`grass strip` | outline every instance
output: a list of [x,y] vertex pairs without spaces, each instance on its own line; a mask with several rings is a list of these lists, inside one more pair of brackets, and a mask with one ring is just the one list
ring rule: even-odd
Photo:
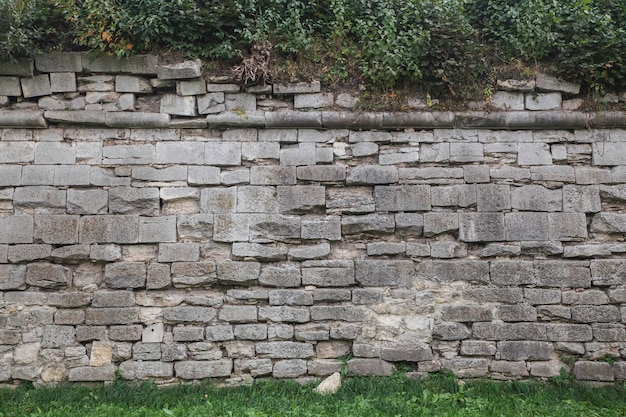
[[400,374],[389,377],[347,378],[337,394],[322,397],[312,392],[313,385],[302,386],[289,381],[260,381],[248,387],[220,388],[209,383],[166,387],[158,387],[151,383],[136,384],[119,381],[112,384],[93,387],[75,386],[35,389],[25,384],[17,388],[0,389],[0,417],[27,416],[59,417],[64,416],[150,417],[157,416],[234,416],[257,417],[290,416],[332,416],[336,417],[353,416],[363,417],[376,416],[540,416],[626,416],[626,387],[621,384],[599,387],[586,386],[567,379],[557,379],[549,383],[537,381],[514,382],[500,382],[475,380],[459,383],[451,373],[442,372],[420,380],[411,379]]

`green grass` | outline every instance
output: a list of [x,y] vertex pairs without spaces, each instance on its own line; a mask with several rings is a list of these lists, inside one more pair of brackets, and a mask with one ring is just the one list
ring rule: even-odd
[[76,386],[45,389],[33,389],[27,386],[0,390],[0,417],[17,416],[82,416],[152,416],[232,416],[255,417],[286,416],[331,416],[335,417],[350,416],[366,417],[373,416],[529,416],[626,416],[626,388],[621,385],[593,388],[567,381],[557,383],[470,381],[459,386],[451,375],[443,373],[418,381],[400,376],[382,378],[361,378],[347,379],[338,394],[322,397],[312,392],[312,387],[286,382],[259,382],[250,387],[218,388],[208,384],[159,388],[153,384],[130,384],[119,382],[112,385],[91,388]]

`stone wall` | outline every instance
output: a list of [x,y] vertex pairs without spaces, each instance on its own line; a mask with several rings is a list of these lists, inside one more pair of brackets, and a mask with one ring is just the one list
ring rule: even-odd
[[[556,80],[539,90],[506,92],[496,95],[509,111],[376,113],[340,110],[358,105],[355,97],[321,92],[319,82],[242,88],[221,77],[202,78],[199,61],[160,67],[154,57],[91,60],[79,54],[58,54],[0,67],[0,245],[0,381],[75,382],[123,379],[167,382],[219,378],[234,383],[260,377],[293,378],[323,377],[346,366],[351,375],[390,374],[398,362],[421,374],[449,368],[462,377],[522,378],[555,376],[562,367],[584,381],[626,380],[626,242],[626,115],[622,112],[585,113],[562,110],[575,93]],[[511,103],[527,103],[514,112]]]

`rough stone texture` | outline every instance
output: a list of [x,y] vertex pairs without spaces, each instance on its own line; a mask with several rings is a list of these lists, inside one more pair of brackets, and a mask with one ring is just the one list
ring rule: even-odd
[[539,74],[536,84],[503,80],[491,103],[505,112],[350,113],[318,107],[354,107],[355,99],[322,91],[320,82],[242,87],[223,77],[202,78],[199,60],[159,67],[155,57],[109,58],[59,53],[0,67],[0,259],[0,340],[6,365],[0,364],[0,380],[12,384],[28,379],[36,383],[110,381],[118,374],[129,380],[161,380],[168,383],[209,378],[302,378],[329,375],[342,369],[340,358],[352,351],[346,370],[353,375],[391,374],[394,362],[412,362],[419,374],[449,368],[462,377],[524,378],[557,376],[563,353],[577,356],[573,371],[579,379],[603,382],[626,379],[620,352],[624,339],[626,198],[626,126],[622,112],[581,113],[572,108],[579,87]]

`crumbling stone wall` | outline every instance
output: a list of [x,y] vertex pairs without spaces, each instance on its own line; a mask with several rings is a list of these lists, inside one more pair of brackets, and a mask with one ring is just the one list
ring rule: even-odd
[[[354,375],[390,374],[395,364],[407,364],[420,374],[450,368],[462,377],[490,376],[494,378],[551,377],[564,368],[583,380],[609,381],[626,379],[626,286],[626,243],[626,116],[623,112],[585,113],[564,110],[560,83],[552,79],[549,104],[541,107],[543,92],[510,91],[496,96],[510,111],[375,113],[340,110],[357,105],[355,97],[320,92],[319,83],[247,87],[246,91],[222,78],[202,79],[199,62],[160,67],[154,57],[91,60],[79,54],[58,54],[0,67],[0,204],[0,382],[109,381],[119,376],[128,380],[185,381],[214,377],[235,383],[257,377],[294,378],[322,377],[345,367]],[[512,112],[509,104],[521,101],[532,104]]]

